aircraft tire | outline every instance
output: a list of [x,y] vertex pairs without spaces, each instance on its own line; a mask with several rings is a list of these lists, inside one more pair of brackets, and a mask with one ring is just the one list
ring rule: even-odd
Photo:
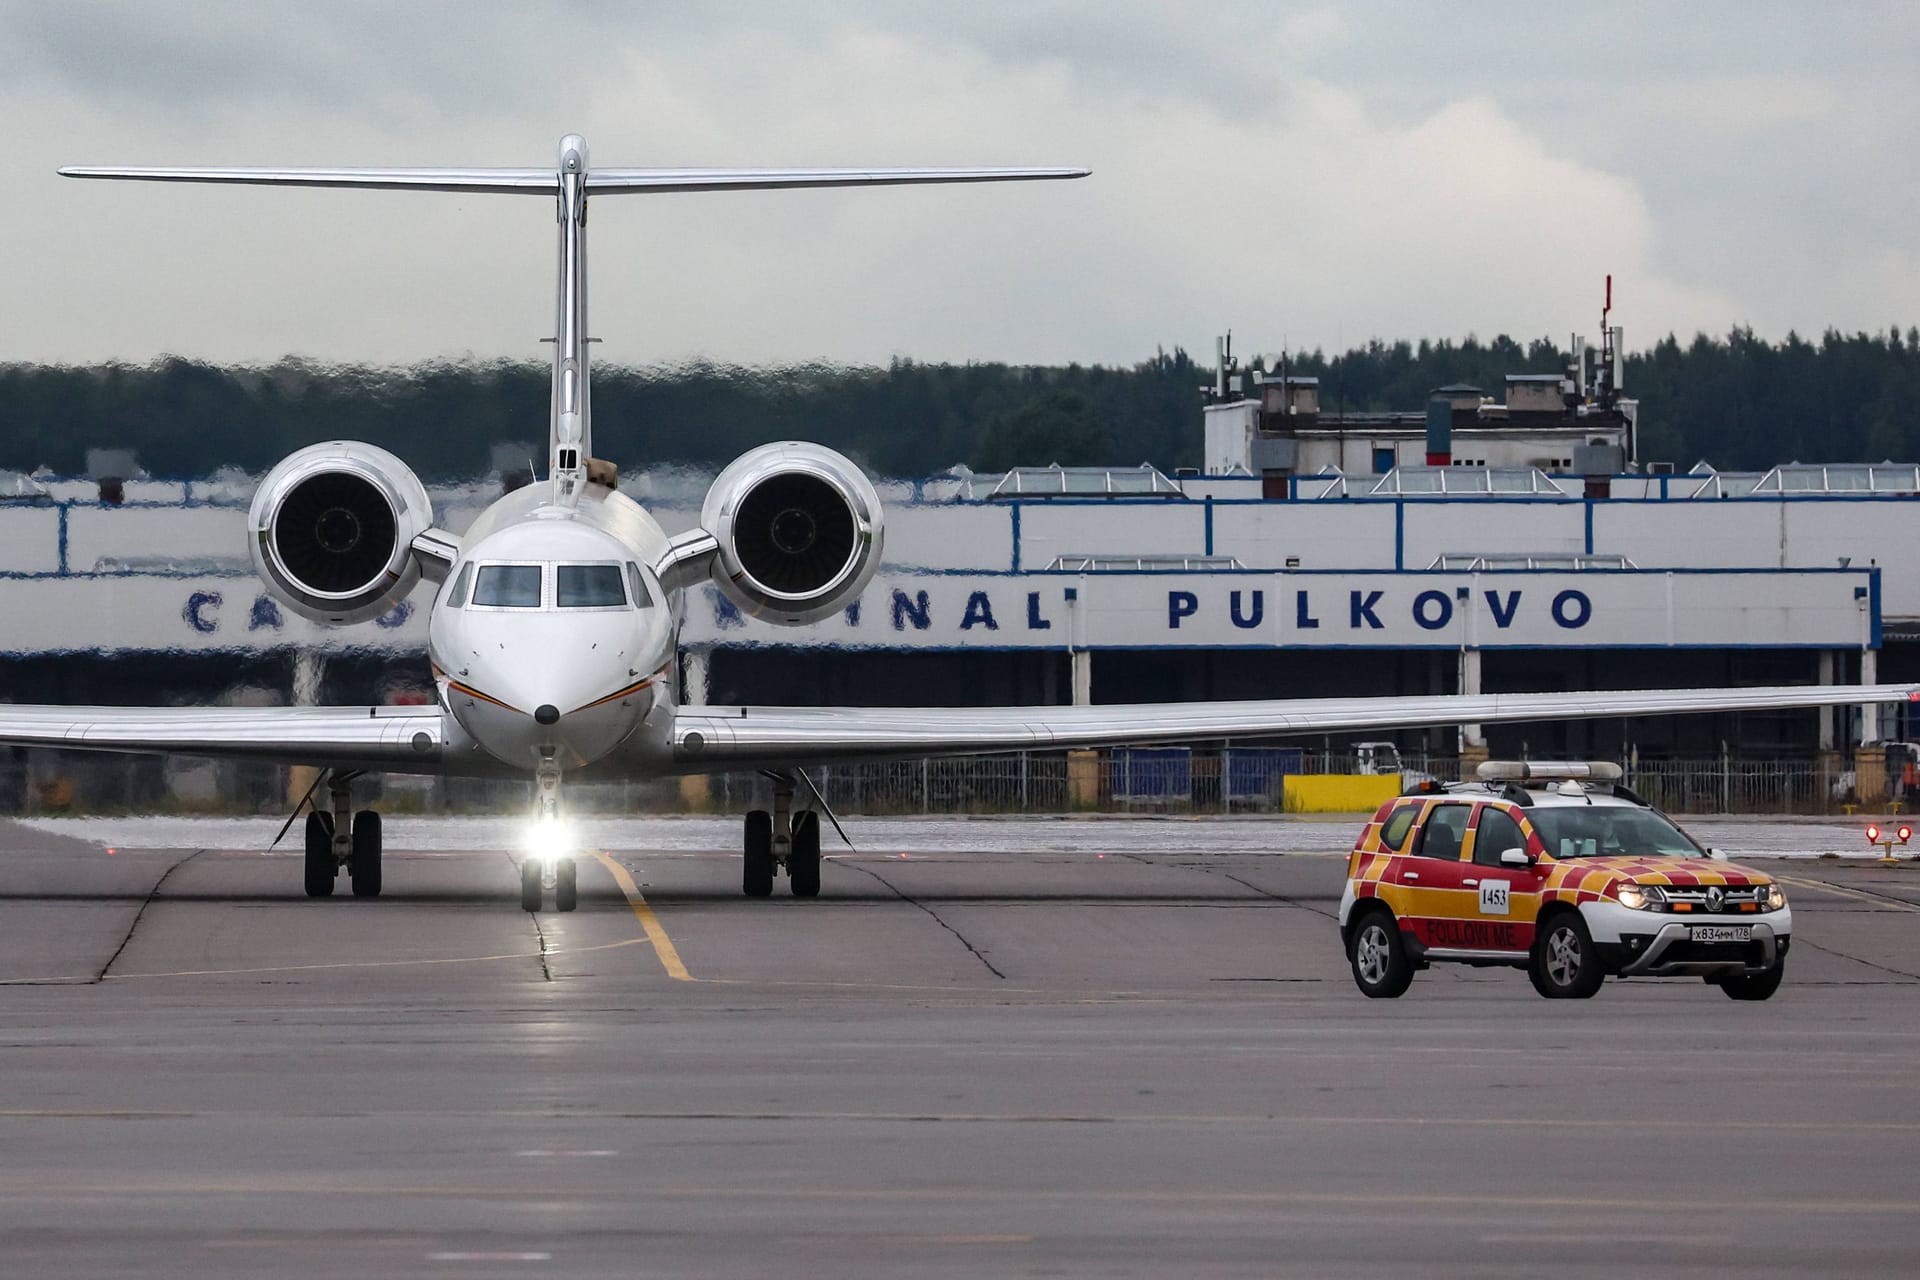
[[821,838],[819,813],[811,811],[803,811],[793,815],[792,844],[788,862],[791,893],[798,898],[813,898],[819,895],[821,858],[820,849]]
[[577,871],[576,860],[571,856],[567,856],[557,863],[555,871],[554,905],[557,912],[570,912],[576,909],[577,903]]
[[353,816],[351,831],[352,847],[349,863],[349,872],[354,896],[367,898],[379,896],[382,886],[382,823],[380,814],[371,810],[362,810]]
[[763,898],[771,896],[774,876],[771,814],[765,810],[752,810],[746,815],[745,822],[743,870],[743,892],[746,896]]
[[523,859],[520,866],[520,903],[524,911],[533,912],[541,911],[544,895],[540,863],[536,858],[528,857]]
[[316,811],[308,813],[304,829],[305,857],[304,879],[306,896],[311,897],[326,897],[332,894],[337,870],[332,850],[332,825],[326,814]]

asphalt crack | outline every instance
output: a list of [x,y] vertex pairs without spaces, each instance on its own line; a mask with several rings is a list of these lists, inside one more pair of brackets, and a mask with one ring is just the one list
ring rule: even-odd
[[1833,948],[1820,945],[1797,934],[1793,939],[1795,947],[1807,947],[1839,958],[1857,963],[1892,975],[1920,982],[1920,973],[1909,972],[1845,953]]
[[[551,949],[549,940],[542,927],[539,912],[526,912],[534,929],[539,950],[539,957],[541,972],[544,980],[551,983],[555,980],[549,964]],[[503,853],[518,875],[521,864],[515,860],[511,853]]]
[[156,880],[143,899],[123,938],[89,985],[98,984],[107,980],[111,970],[132,940],[141,924],[147,911],[172,875],[180,868],[207,851],[200,847],[173,862]]
[[874,878],[902,901],[924,912],[957,940],[971,954],[998,979],[1005,980],[1007,975],[999,969],[955,927],[943,918],[931,907],[903,891],[884,876],[869,867],[856,862],[843,862],[839,864],[862,872]]
[[[1337,919],[1337,913],[1308,905],[1303,901],[1262,887],[1231,873],[1193,862],[1165,863],[1181,870],[1192,870],[1210,876],[1220,876],[1262,897],[1289,907],[1309,912],[1330,920]],[[1121,852],[1117,855],[1147,866],[1163,865],[1144,855],[1126,852]]]

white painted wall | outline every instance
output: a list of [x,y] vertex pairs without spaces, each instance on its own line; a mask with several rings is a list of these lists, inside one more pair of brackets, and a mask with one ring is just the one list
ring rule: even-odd
[[0,506],[0,573],[53,573],[59,570],[59,509],[48,506]]

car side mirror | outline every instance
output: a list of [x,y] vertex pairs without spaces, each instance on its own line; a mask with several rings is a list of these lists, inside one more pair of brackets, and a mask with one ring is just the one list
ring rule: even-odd
[[1524,850],[1519,848],[1511,848],[1500,852],[1499,861],[1502,866],[1522,868],[1534,865],[1535,859]]
[[1728,861],[1727,854],[1723,851],[1717,849],[1709,848],[1707,851],[1708,858],[1715,861]]

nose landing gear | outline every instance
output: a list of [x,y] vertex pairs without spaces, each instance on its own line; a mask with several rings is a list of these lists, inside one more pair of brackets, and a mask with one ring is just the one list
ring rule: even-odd
[[535,847],[527,852],[520,865],[520,904],[528,913],[541,911],[547,892],[552,892],[555,911],[570,912],[577,907],[577,870],[570,831],[562,815],[559,766],[550,758],[542,760],[536,771],[532,832]]

